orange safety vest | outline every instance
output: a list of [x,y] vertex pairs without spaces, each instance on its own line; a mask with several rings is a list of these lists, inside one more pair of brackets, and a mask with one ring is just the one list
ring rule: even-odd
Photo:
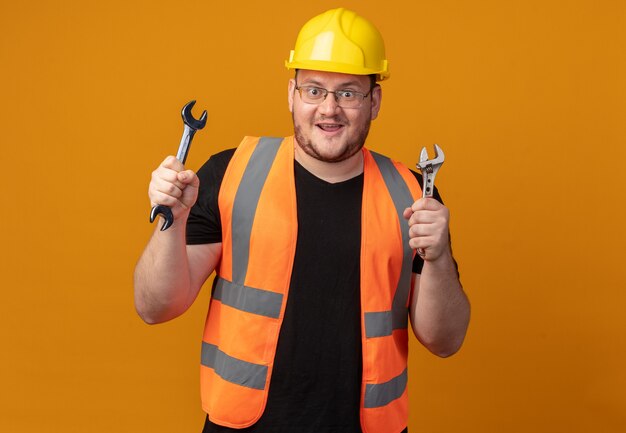
[[[222,225],[222,255],[203,336],[201,363],[201,384],[202,406],[214,423],[234,428],[250,427],[261,417],[266,404],[280,329],[287,301],[297,239],[297,214],[294,172],[294,139],[245,137],[234,154],[223,178],[218,199]],[[401,213],[421,195],[420,187],[412,173],[404,166],[376,153],[363,149],[364,165],[361,242],[361,318],[363,363],[360,418],[363,433],[399,432],[406,427],[408,416],[407,378],[408,335],[408,308],[414,251],[408,244],[408,227]]]

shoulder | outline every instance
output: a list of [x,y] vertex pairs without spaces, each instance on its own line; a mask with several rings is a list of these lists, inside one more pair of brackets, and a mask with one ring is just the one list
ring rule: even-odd
[[187,245],[208,244],[221,242],[221,224],[218,206],[218,200],[219,190],[227,167],[231,159],[235,149],[229,149],[212,155],[197,172],[200,183],[197,200],[190,212],[186,230]]
[[197,174],[200,181],[200,185],[215,185],[216,181],[221,182],[227,167],[236,149],[234,148],[222,151],[211,156],[202,166],[198,171]]
[[212,155],[203,165],[200,169],[199,172],[203,171],[218,170],[222,169],[222,171],[226,169],[236,149],[237,148],[230,148],[232,149],[227,149]]

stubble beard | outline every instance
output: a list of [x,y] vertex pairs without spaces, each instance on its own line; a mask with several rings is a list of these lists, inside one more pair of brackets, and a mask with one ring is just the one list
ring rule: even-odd
[[344,150],[341,154],[333,157],[327,157],[320,154],[312,140],[303,134],[301,126],[296,123],[292,112],[292,116],[294,127],[294,134],[298,145],[306,154],[320,161],[330,163],[337,163],[350,158],[360,151],[364,145],[370,130],[371,120],[368,120],[363,127],[359,129],[353,139],[349,138]]

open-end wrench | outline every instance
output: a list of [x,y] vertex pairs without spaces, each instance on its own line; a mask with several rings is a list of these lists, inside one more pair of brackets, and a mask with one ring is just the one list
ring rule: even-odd
[[421,171],[423,179],[423,185],[422,189],[423,193],[423,197],[432,197],[434,192],[434,185],[435,177],[437,173],[444,161],[445,156],[441,148],[436,144],[434,144],[435,158],[429,161],[428,153],[426,147],[422,148],[419,161],[415,166]]
[[[184,129],[176,158],[183,164],[185,163],[193,137],[196,131],[204,128],[207,118],[207,113],[205,109],[199,120],[194,118],[191,111],[196,101],[192,100],[184,106],[181,113],[184,124]],[[167,229],[172,225],[174,218],[171,210],[168,206],[162,205],[157,205],[152,208],[150,215],[150,220],[151,224],[155,220],[157,215],[161,215],[164,220],[164,222],[160,230],[163,231]]]
[[[436,144],[434,144],[435,158],[430,161],[426,147],[422,148],[419,161],[416,166],[421,172],[423,177],[422,194],[423,197],[433,197],[435,176],[443,163],[445,158],[445,156],[441,148]],[[423,259],[426,254],[423,248],[417,248],[417,254]]]

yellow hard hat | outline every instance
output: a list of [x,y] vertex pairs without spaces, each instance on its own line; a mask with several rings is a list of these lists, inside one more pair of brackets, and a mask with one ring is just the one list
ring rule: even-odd
[[311,19],[303,26],[298,35],[295,46],[285,64],[288,69],[304,69],[360,75],[377,74],[377,81],[381,81],[389,77],[388,63],[385,57],[384,42],[380,33],[371,22],[351,11],[341,8],[337,8],[325,12]]

